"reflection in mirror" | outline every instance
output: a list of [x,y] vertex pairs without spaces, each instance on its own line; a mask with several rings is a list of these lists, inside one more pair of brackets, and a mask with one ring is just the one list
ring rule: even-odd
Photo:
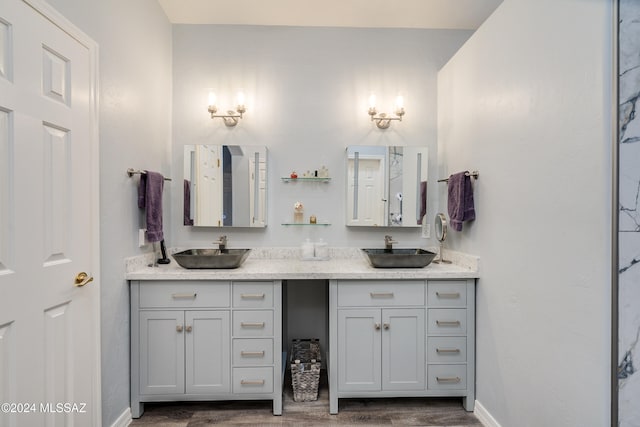
[[203,145],[185,145],[184,152],[184,225],[226,227],[266,227],[266,200],[267,150],[265,146]]
[[427,202],[427,183],[428,151],[427,147],[375,146],[348,146],[347,154],[347,226],[419,227],[425,219]]

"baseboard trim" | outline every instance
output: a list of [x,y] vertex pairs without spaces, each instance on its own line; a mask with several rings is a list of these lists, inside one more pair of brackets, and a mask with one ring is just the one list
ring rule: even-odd
[[126,408],[126,409],[116,420],[111,426],[112,427],[128,427],[133,420],[132,417],[131,409],[130,408]]
[[475,400],[474,414],[485,427],[501,427],[497,421],[481,403],[477,400]]

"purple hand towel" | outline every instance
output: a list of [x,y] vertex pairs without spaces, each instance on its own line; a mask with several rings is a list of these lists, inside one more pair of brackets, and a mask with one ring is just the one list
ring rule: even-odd
[[162,194],[164,183],[164,177],[160,174],[156,172],[147,171],[141,175],[138,190],[138,208],[145,208],[146,214],[147,238],[149,242],[157,242],[163,240],[162,205]]
[[450,224],[453,230],[461,231],[463,227],[463,221],[475,220],[475,214],[473,194],[473,189],[471,183],[471,179],[467,171],[454,174],[449,177],[448,184],[448,211],[450,220]]

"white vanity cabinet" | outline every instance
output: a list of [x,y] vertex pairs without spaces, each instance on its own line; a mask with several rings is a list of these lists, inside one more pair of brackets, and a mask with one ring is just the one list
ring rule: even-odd
[[474,367],[475,279],[456,280],[330,280],[330,354],[329,358],[330,414],[338,413],[338,398],[364,397],[462,396],[466,410],[473,410],[475,395]]
[[131,301],[131,408],[134,419],[142,415],[145,402],[203,400],[231,400],[248,399],[273,400],[273,415],[280,415],[282,410],[281,301],[281,281],[148,280],[150,281],[130,281]]

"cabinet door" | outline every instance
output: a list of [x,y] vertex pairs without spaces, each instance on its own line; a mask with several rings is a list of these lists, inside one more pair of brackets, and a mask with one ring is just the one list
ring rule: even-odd
[[346,309],[338,311],[338,386],[340,391],[377,391],[381,389],[381,309]]
[[185,313],[186,393],[199,394],[226,393],[230,391],[230,373],[231,369],[230,356],[230,315],[228,311],[187,311]]
[[139,362],[140,382],[140,394],[145,395],[170,394],[184,393],[184,316],[183,311],[141,311],[139,315],[140,321],[140,358]]
[[387,390],[425,390],[425,371],[426,364],[425,357],[425,309],[382,309],[382,389]]

